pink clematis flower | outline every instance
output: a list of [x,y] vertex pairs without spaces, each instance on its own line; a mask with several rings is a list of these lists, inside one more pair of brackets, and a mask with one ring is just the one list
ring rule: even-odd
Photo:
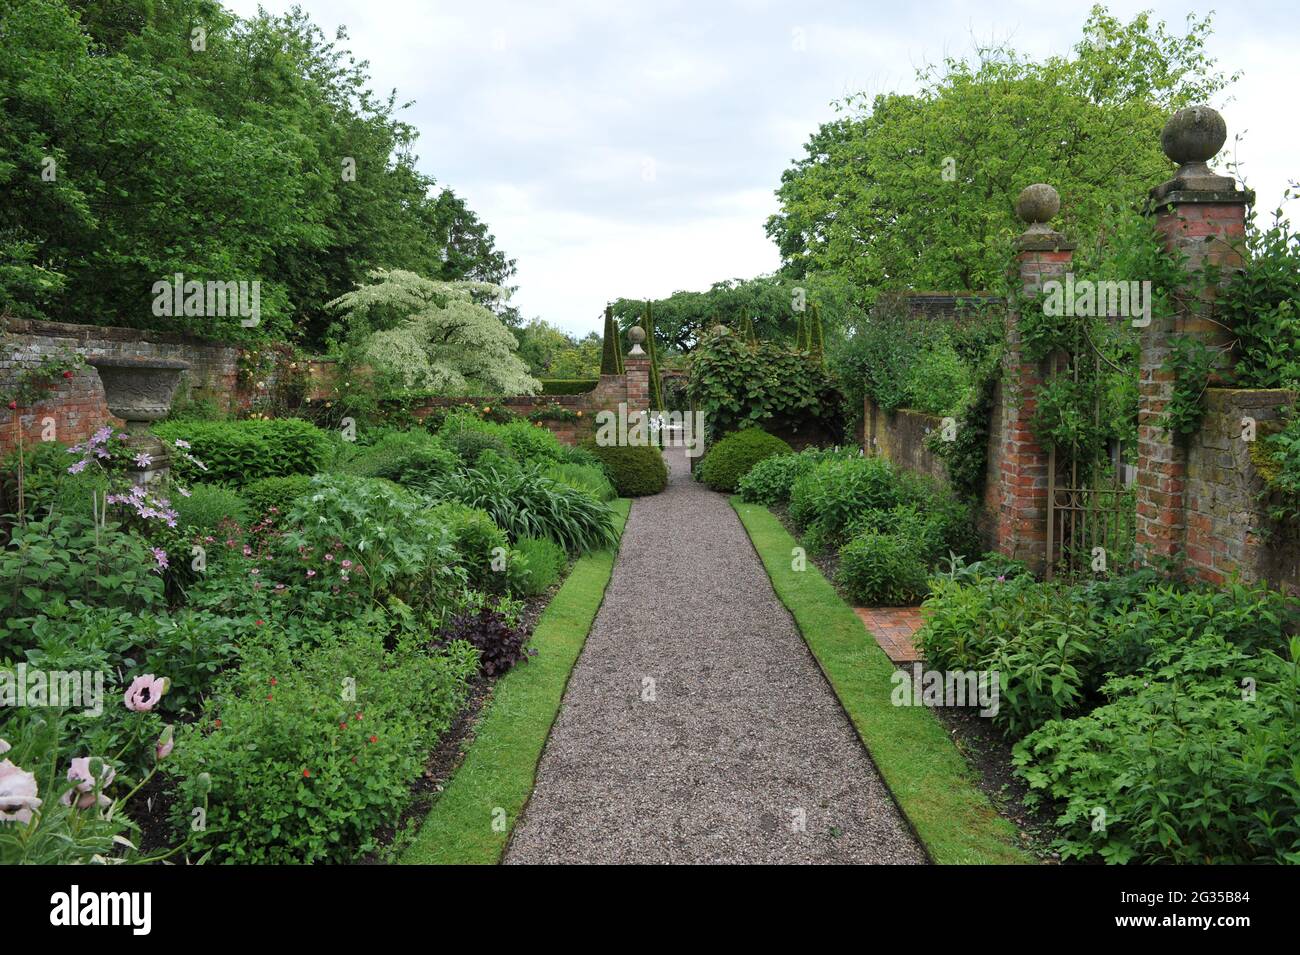
[[[111,805],[111,801],[101,791],[109,786],[115,777],[115,770],[103,760],[97,780],[90,766],[91,757],[79,757],[73,759],[67,774],[68,781],[73,783],[74,787],[64,794],[60,801],[66,806],[73,806],[75,797],[75,807],[83,810],[98,805],[103,808]],[[101,790],[97,796],[96,789]]]
[[157,677],[152,674],[145,674],[134,679],[125,693],[124,698],[127,709],[136,712],[148,712],[154,709],[169,687],[170,681],[165,678]]
[[37,798],[38,788],[34,774],[23,770],[7,759],[0,761],[0,821],[13,821],[25,824],[30,823],[34,810],[40,807],[42,800]]

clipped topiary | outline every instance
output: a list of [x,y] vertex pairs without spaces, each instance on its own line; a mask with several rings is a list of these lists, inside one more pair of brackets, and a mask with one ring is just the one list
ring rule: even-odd
[[632,497],[658,494],[666,487],[668,475],[667,465],[660,450],[651,446],[599,446],[593,440],[584,446],[601,462],[621,497]]
[[716,442],[700,463],[697,473],[700,480],[714,490],[730,493],[736,491],[739,482],[757,463],[773,456],[793,454],[793,450],[787,442],[758,428],[748,428],[729,435]]

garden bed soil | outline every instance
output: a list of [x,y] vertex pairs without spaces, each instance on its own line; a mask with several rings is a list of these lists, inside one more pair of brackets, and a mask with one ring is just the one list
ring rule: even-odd
[[[1027,783],[1013,773],[1012,754],[1013,744],[1000,734],[989,721],[968,710],[942,707],[930,707],[972,771],[974,782],[1000,815],[1015,826],[1022,848],[1046,862],[1059,862],[1059,856],[1049,848],[1055,833],[1051,811],[1026,807],[1023,801],[1028,791]],[[835,552],[821,554],[809,552],[807,556],[851,606],[835,579],[839,556]],[[772,506],[771,510],[795,540],[802,539],[784,507]],[[909,673],[909,667],[898,667]]]

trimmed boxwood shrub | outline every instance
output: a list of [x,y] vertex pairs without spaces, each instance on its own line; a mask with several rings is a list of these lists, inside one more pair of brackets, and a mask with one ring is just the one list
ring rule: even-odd
[[601,462],[618,492],[620,497],[631,497],[657,494],[665,489],[669,470],[660,449],[650,446],[598,446],[592,441],[587,447]]
[[746,428],[723,438],[712,447],[700,463],[697,473],[700,479],[713,490],[730,493],[735,491],[740,481],[754,465],[767,458],[791,454],[792,450],[787,442],[758,428]]
[[153,432],[171,446],[178,440],[189,442],[193,454],[206,465],[207,471],[203,471],[180,456],[173,454],[173,473],[186,480],[200,480],[244,485],[260,478],[298,474],[311,475],[320,471],[329,460],[333,450],[333,440],[329,434],[304,420],[295,417],[269,420],[163,422],[153,426]]
[[595,378],[565,379],[540,379],[543,395],[567,395],[587,393],[595,389],[599,381]]

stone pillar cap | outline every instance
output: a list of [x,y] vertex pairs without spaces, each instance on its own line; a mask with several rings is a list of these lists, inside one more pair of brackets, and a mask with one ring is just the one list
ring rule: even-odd
[[643,328],[637,324],[628,329],[628,338],[634,344],[629,352],[629,356],[639,356],[647,354],[641,347],[646,338],[646,334]]
[[1022,190],[1015,203],[1016,214],[1029,226],[1017,241],[1017,247],[1023,250],[1071,250],[1076,245],[1068,241],[1064,235],[1051,228],[1047,223],[1056,216],[1060,208],[1060,198],[1056,189],[1047,183],[1035,183]]
[[1208,163],[1221,149],[1227,138],[1226,122],[1217,111],[1205,104],[1180,109],[1169,118],[1161,132],[1161,147],[1166,156],[1178,165],[1174,178],[1151,189],[1151,196],[1158,206],[1178,202],[1253,202],[1253,193],[1240,189],[1234,177],[1218,175],[1211,170]]

